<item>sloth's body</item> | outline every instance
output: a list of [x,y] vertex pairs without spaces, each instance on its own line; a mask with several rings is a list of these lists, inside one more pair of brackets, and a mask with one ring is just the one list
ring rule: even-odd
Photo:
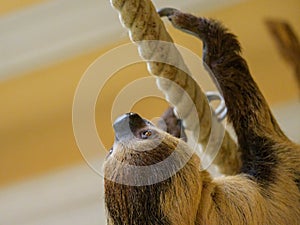
[[[265,100],[251,76],[246,63],[240,55],[240,46],[234,35],[229,33],[218,22],[182,13],[176,10],[166,9],[160,13],[167,16],[175,27],[193,34],[200,38],[204,44],[204,61],[212,71],[222,90],[228,110],[228,119],[232,124],[237,136],[243,165],[239,175],[213,179],[207,171],[201,169],[201,162],[184,141],[168,134],[134,114],[127,114],[117,120],[115,124],[116,139],[112,152],[108,157],[105,166],[105,173],[111,178],[105,180],[105,199],[108,215],[108,225],[122,224],[131,225],[152,224],[171,225],[214,225],[241,224],[262,225],[283,225],[288,224],[293,225],[300,224],[300,147],[289,140],[282,132],[272,114]],[[187,161],[183,168],[174,173],[174,167],[163,171],[159,170],[152,171],[158,179],[169,173],[169,178],[162,181],[142,186],[120,183],[128,181],[147,180],[147,177],[139,177],[126,170],[126,165],[145,167],[162,162],[170,156],[176,149],[177,154],[174,159],[174,163],[179,165]]]

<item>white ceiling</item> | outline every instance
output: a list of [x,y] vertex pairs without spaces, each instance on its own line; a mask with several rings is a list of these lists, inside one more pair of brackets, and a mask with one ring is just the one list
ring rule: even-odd
[[[4,16],[0,17],[0,81],[18,74],[22,74],[39,68],[53,64],[79,54],[83,54],[102,47],[103,45],[111,43],[128,36],[125,31],[121,26],[117,14],[110,5],[109,0],[53,0],[40,3]],[[188,0],[184,1],[178,0],[155,0],[154,3],[159,8],[172,5],[174,7],[193,12],[197,12],[210,10],[242,1],[240,0]]]

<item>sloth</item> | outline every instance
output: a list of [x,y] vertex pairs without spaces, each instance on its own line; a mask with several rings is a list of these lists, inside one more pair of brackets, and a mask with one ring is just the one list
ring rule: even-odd
[[174,112],[174,108],[169,106],[159,119],[157,123],[157,127],[165,131],[175,137],[180,138],[185,141],[187,141],[187,136],[181,119],[178,119]]
[[294,143],[285,136],[275,119],[266,101],[252,77],[246,62],[241,55],[241,48],[236,36],[231,33],[218,21],[188,14],[172,8],[165,8],[159,11],[160,16],[166,16],[171,22],[174,27],[197,37],[203,42],[203,60],[218,82],[223,93],[228,110],[227,116],[235,131],[239,148],[241,152],[242,167],[237,175],[213,178],[206,170],[201,169],[201,162],[199,157],[185,141],[166,132],[135,113],[128,113],[121,116],[114,122],[115,140],[113,147],[108,155],[104,166],[105,178],[105,201],[107,212],[107,221],[109,225],[139,225],[143,224],[156,225],[221,225],[241,224],[262,225],[271,225],[300,224],[300,146]]

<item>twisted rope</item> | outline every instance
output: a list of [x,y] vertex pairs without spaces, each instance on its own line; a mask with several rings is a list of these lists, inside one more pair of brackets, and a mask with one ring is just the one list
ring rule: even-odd
[[[205,94],[196,82],[192,78],[188,69],[175,45],[166,43],[174,43],[171,37],[167,31],[154,6],[150,0],[111,0],[112,6],[118,10],[122,24],[129,30],[130,39],[138,46],[140,56],[147,62],[148,69],[150,73],[156,76],[158,88],[164,93],[167,100],[174,108],[176,113],[183,122],[185,129],[192,131],[195,135],[200,129],[199,137],[196,137],[199,143],[205,148],[209,140],[212,122],[217,121],[216,115],[212,113]],[[218,165],[220,172],[226,174],[235,174],[239,171],[241,164],[237,146],[227,131],[226,131],[218,154],[214,160],[214,164]],[[196,110],[196,113],[193,113],[193,106]]]

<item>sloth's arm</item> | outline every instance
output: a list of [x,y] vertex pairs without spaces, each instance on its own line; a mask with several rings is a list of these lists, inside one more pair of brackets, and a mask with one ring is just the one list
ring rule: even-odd
[[171,107],[169,107],[163,114],[160,118],[157,125],[159,128],[165,131],[173,136],[181,139],[185,141],[187,141],[187,137],[183,126],[182,125],[182,121],[175,116],[174,109]]
[[[240,55],[241,50],[240,45],[235,36],[231,33],[218,22],[210,19],[194,16],[190,14],[184,13],[172,8],[167,8],[160,11],[161,16],[166,15],[175,27],[183,31],[194,35],[203,41],[203,60],[210,69],[217,80],[223,92],[227,107],[229,120],[232,122],[238,136],[242,139],[242,135],[247,135],[249,140],[249,134],[253,131],[260,129],[266,131],[282,136],[283,134],[274,119],[264,98],[251,76],[246,62]],[[247,140],[239,142],[243,143]]]
[[[149,40],[158,40],[173,43],[172,39],[166,30],[164,25],[150,0],[111,0],[112,5],[119,11],[122,22],[125,27],[129,29],[131,40],[138,45],[140,55],[147,61],[148,69],[153,75],[157,76],[157,82],[159,87],[163,92],[168,100],[175,109],[187,130],[191,130],[195,135],[199,129],[201,132],[197,138],[204,148],[207,145],[210,135],[212,121],[217,121],[217,118],[214,114],[211,118],[211,110],[204,93],[194,80],[189,76],[187,68],[178,50],[173,46],[156,43],[146,43],[140,41]],[[214,162],[219,168],[222,173],[227,174],[235,174],[240,171],[241,163],[238,147],[226,131],[224,140],[221,144],[219,152]],[[157,62],[162,60],[171,63],[180,67],[180,69],[168,64]],[[195,105],[197,115],[191,112]],[[187,93],[192,102],[188,101],[187,97],[183,92]],[[182,87],[181,91],[177,86]]]
[[[260,182],[267,184],[274,181],[276,175],[275,171],[279,166],[283,168],[287,166],[297,171],[296,166],[299,165],[299,159],[295,160],[296,148],[284,135],[272,114],[266,101],[252,77],[250,73],[246,61],[240,56],[241,50],[240,45],[235,36],[222,26],[219,22],[201,17],[196,17],[190,14],[183,13],[175,9],[167,8],[160,11],[161,16],[167,16],[174,26],[181,30],[192,34],[199,38],[203,41],[203,60],[210,69],[217,80],[223,93],[228,110],[228,118],[235,130],[238,139],[238,143],[242,150],[242,172],[248,173]],[[290,151],[289,148],[294,148],[294,151]],[[285,158],[281,158],[283,154]]]

